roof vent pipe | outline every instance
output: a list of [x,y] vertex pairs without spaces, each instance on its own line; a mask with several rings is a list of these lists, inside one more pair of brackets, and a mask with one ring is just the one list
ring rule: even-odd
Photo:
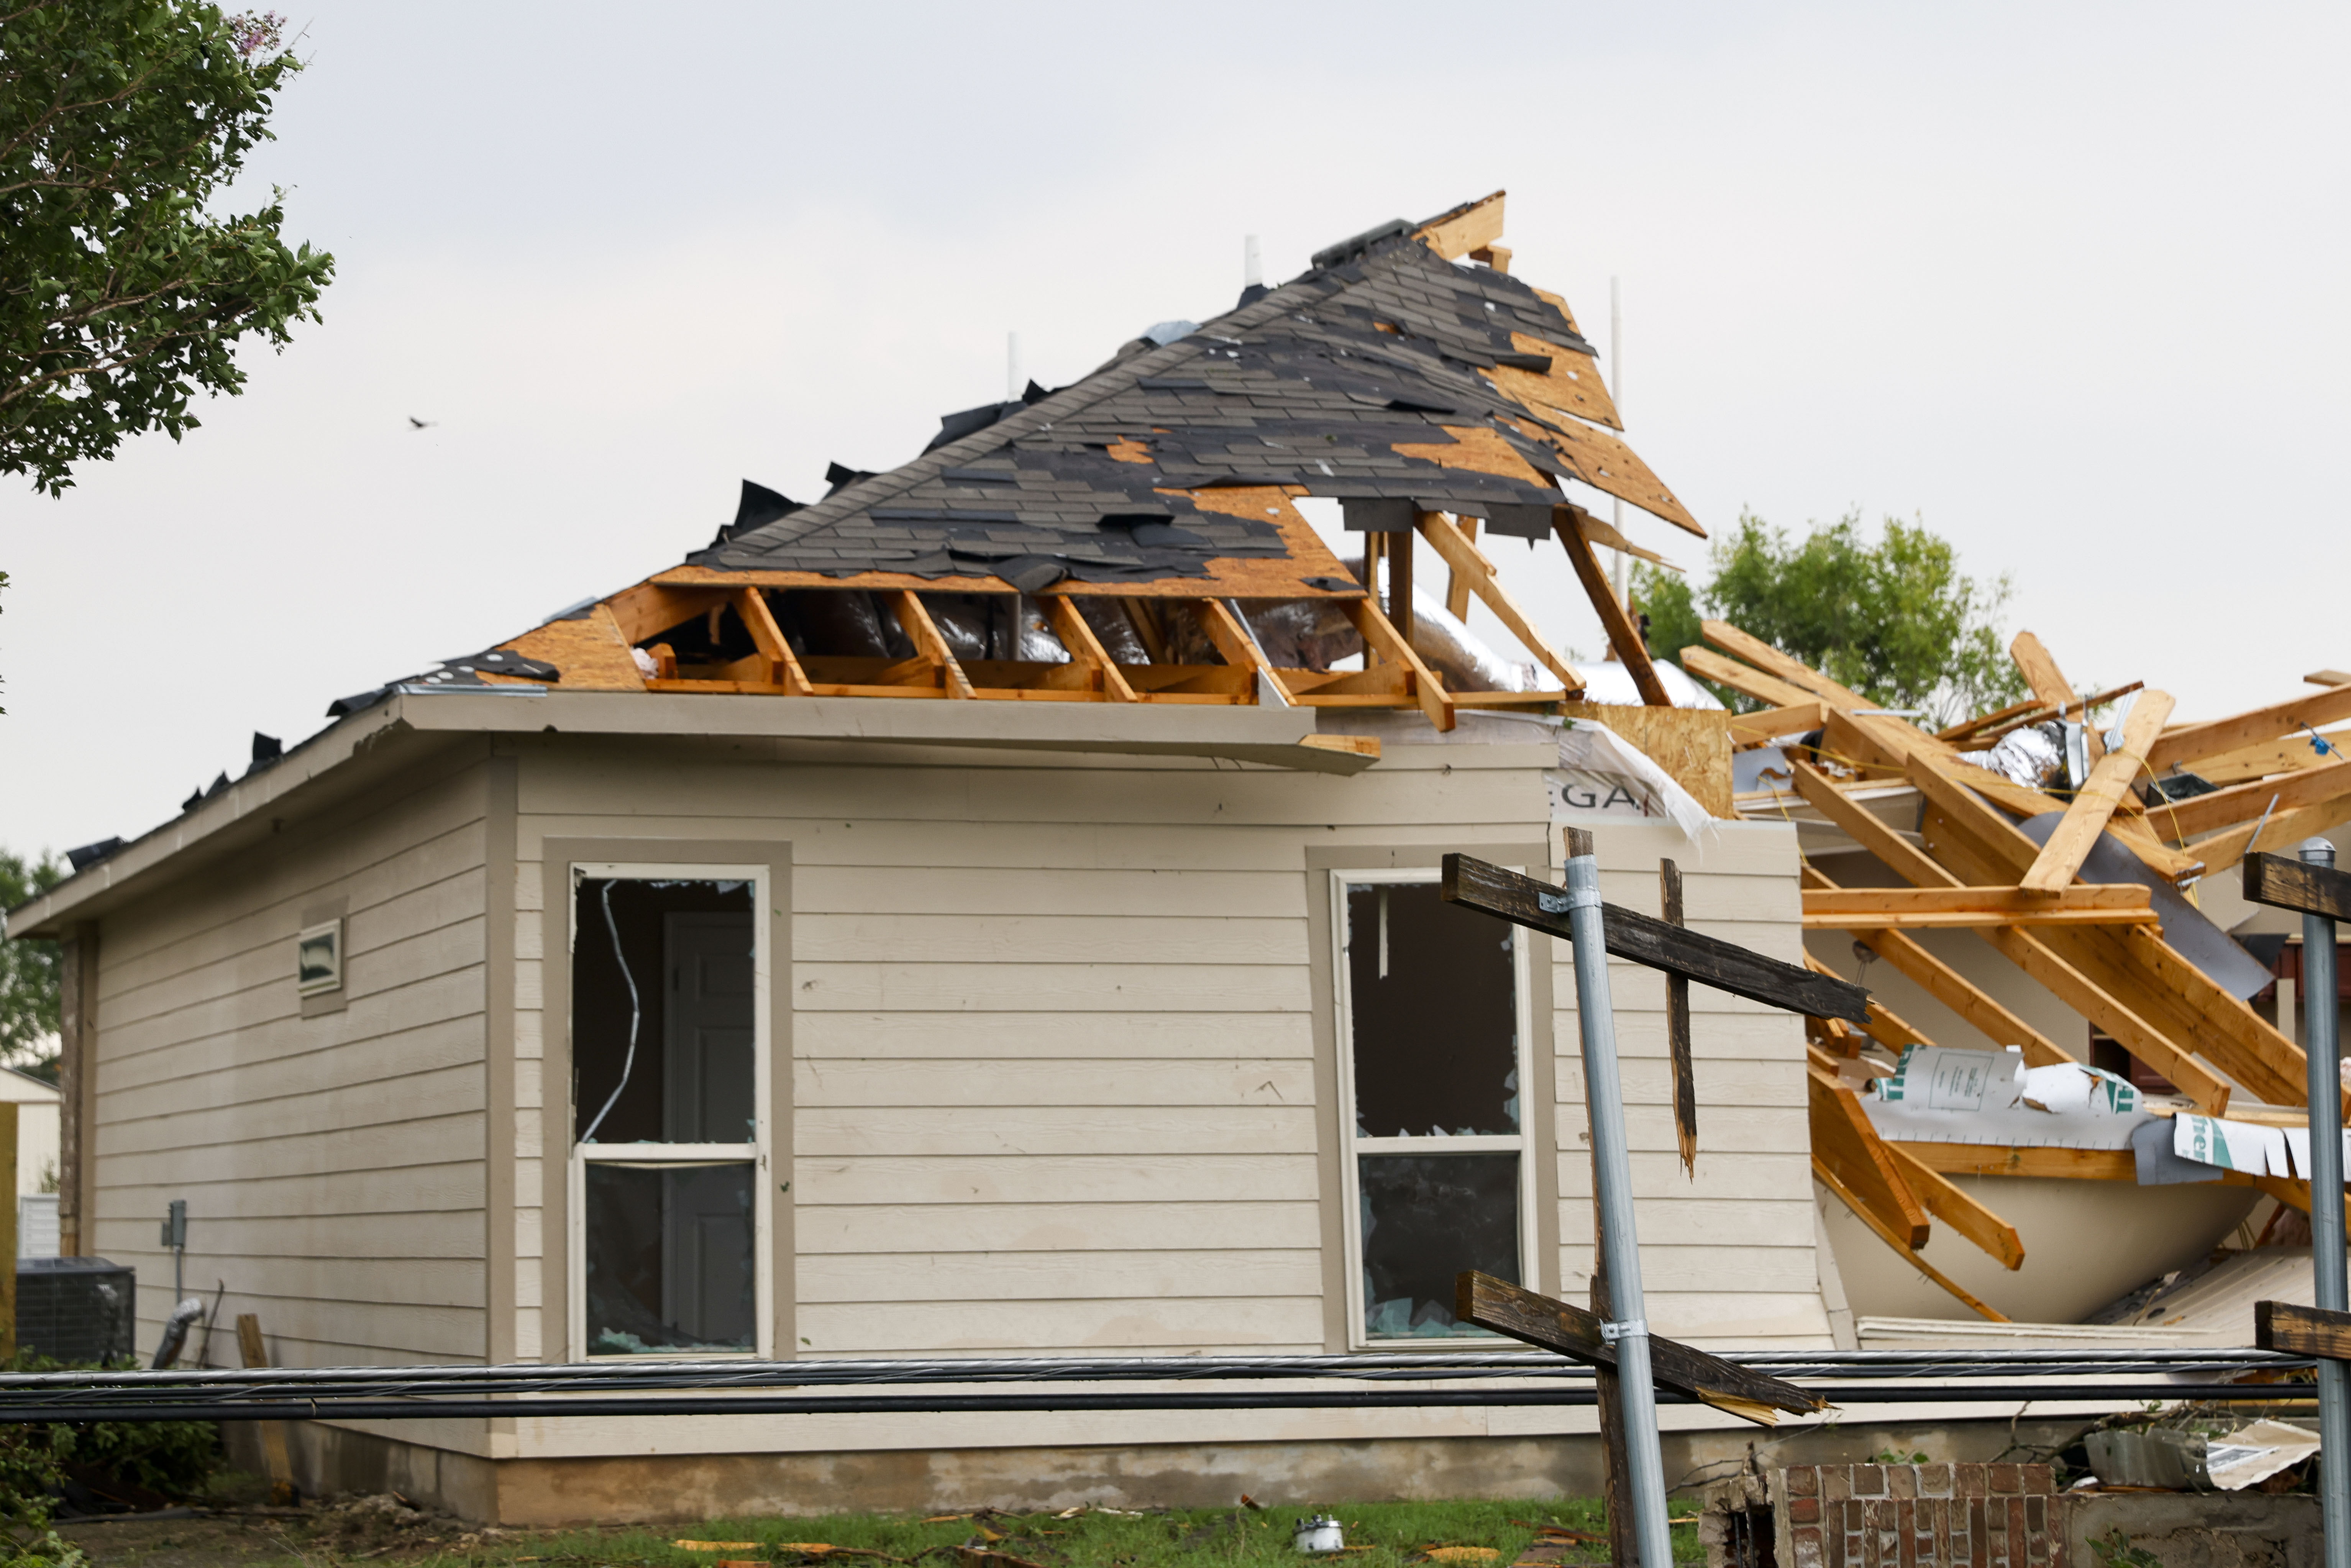
[[1007,401],[1016,401],[1021,398],[1025,379],[1022,373],[1019,333],[1008,331],[1007,345]]
[[1255,287],[1262,285],[1262,271],[1259,235],[1252,234],[1245,235],[1244,287]]

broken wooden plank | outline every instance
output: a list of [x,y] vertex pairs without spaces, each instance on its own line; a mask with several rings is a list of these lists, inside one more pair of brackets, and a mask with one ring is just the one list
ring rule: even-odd
[[1502,237],[1507,192],[1499,190],[1487,196],[1458,206],[1418,227],[1411,235],[1448,261],[1458,260],[1478,249],[1491,246]]
[[1910,1154],[1900,1142],[1888,1141],[1884,1145],[1908,1188],[1934,1218],[1947,1224],[2011,1271],[2020,1270],[2026,1254],[2016,1228],[1940,1174]]
[[2351,873],[2278,854],[2263,852],[2248,856],[2243,866],[2242,894],[2247,902],[2340,920],[2351,920]]
[[2201,859],[2208,874],[2217,875],[2238,863],[2247,853],[2263,846],[2279,847],[2294,845],[2306,838],[2322,834],[2351,820],[2351,789],[2294,810],[2283,810],[2196,841],[2187,851]]
[[[1589,1312],[1474,1270],[1457,1277],[1456,1318],[1594,1366],[1616,1366],[1616,1347],[1602,1332],[1604,1320]],[[1777,1411],[1808,1415],[1826,1407],[1825,1399],[1803,1388],[1651,1333],[1648,1337],[1653,1377],[1656,1383],[1762,1425],[1772,1424]]]
[[1579,508],[1565,504],[1553,508],[1554,529],[1587,596],[1598,615],[1619,661],[1625,664],[1646,705],[1663,707],[1675,706],[1656,673],[1645,640],[1627,606],[1618,600],[1583,524],[1586,515]]
[[1937,929],[2009,925],[2152,924],[2158,920],[2147,888],[2136,883],[2070,886],[2055,898],[2029,896],[2021,888],[2006,886],[1888,889],[1881,888],[1806,890],[1802,894],[1802,921],[1807,929]]
[[1586,682],[1578,670],[1549,644],[1533,620],[1501,586],[1497,570],[1466,531],[1475,521],[1464,518],[1458,527],[1441,513],[1417,512],[1416,527],[1452,571],[1447,607],[1455,592],[1463,595],[1463,609],[1452,612],[1466,617],[1468,595],[1474,593],[1529,652],[1562,683],[1562,689],[1572,695],[1583,692]]
[[[1687,977],[1669,973],[1667,977],[1667,1015],[1668,1045],[1673,1078],[1673,1103],[1678,1149],[1687,1178],[1694,1180],[1698,1132],[1688,982]],[[1660,918],[1677,929],[1685,926],[1682,881],[1677,862],[1670,859],[1660,859]]]
[[2351,1359],[2351,1312],[2325,1309],[2276,1301],[2260,1301],[2255,1303],[2255,1341],[2259,1349],[2339,1361]]
[[[298,1500],[284,1421],[266,1420],[257,1424],[274,1506],[290,1506]],[[243,1365],[248,1369],[264,1368],[270,1365],[257,1314],[245,1312],[236,1319],[236,1334]]]
[[[1451,564],[1448,559],[1448,574],[1444,603],[1448,613],[1466,623],[1468,614],[1471,593],[1471,573]],[[1462,516],[1453,521],[1460,538],[1474,546],[1480,520],[1473,516]],[[1445,553],[1440,546],[1440,556]]]
[[[1604,941],[1608,954],[1765,1004],[1796,1012],[1865,1023],[1867,994],[1864,988],[1767,957],[1738,946],[1604,903],[1601,906]],[[1462,853],[1443,856],[1440,897],[1573,942],[1565,890]]]
[[1826,720],[1826,706],[1823,701],[1816,699],[1734,716],[1729,723],[1734,748],[1761,746],[1782,737],[1803,734],[1821,728]]
[[1708,643],[1812,695],[1825,698],[1832,706],[1847,710],[1877,708],[1880,704],[1829,678],[1796,659],[1729,622],[1718,620],[1702,620],[1699,629]]
[[1853,1193],[1913,1250],[1926,1245],[1930,1233],[1929,1219],[1859,1103],[1856,1092],[1835,1074],[1808,1063],[1807,1076],[1812,1157]]
[[1914,1269],[1989,1322],[2007,1322],[2011,1320],[1977,1298],[1928,1262],[1913,1249],[1906,1245],[1891,1228],[1815,1159],[1813,1163],[1813,1176]]
[[2099,759],[2019,883],[2029,894],[2055,894],[2069,887],[2146,763],[2146,752],[2158,736],[2175,704],[2168,694],[2152,690],[2141,694],[2126,720],[2119,748]]

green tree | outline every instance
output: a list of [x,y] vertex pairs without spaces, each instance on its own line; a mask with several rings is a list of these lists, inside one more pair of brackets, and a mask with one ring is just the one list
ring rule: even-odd
[[[0,1064],[31,1065],[40,1054],[53,1051],[59,1026],[61,956],[55,942],[0,940]],[[15,909],[63,881],[68,871],[54,856],[45,853],[35,862],[7,851],[0,851],[0,911]]]
[[[1736,532],[1709,547],[1710,580],[1698,589],[1678,575],[1644,565],[1635,574],[1631,592],[1636,608],[1648,617],[1650,644],[1670,656],[1700,640],[1701,618],[1724,619],[1889,708],[1922,709],[1932,727],[2019,700],[2027,694],[2022,676],[2004,651],[1999,615],[2013,590],[2005,574],[1987,584],[1960,573],[1953,547],[1923,526],[1887,519],[1876,542],[1865,539],[1857,513],[1797,540],[1750,514],[1742,514]],[[1720,694],[1741,708],[1763,706],[1726,691]]]
[[189,410],[197,392],[234,395],[246,381],[233,352],[241,338],[284,345],[297,319],[319,319],[315,303],[332,275],[333,257],[283,240],[282,191],[256,212],[215,217],[205,209],[265,139],[275,92],[300,68],[274,15],[231,16],[202,0],[0,0],[0,472],[29,475],[36,488],[61,495],[77,463],[109,458],[128,435],[159,428],[176,439],[200,423]]

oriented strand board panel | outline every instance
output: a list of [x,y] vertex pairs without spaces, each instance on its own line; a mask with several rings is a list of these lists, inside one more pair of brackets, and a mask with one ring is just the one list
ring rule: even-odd
[[1730,725],[1733,716],[1723,710],[1604,705],[1573,702],[1561,705],[1562,715],[1601,722],[1646,754],[1717,818],[1733,817]]

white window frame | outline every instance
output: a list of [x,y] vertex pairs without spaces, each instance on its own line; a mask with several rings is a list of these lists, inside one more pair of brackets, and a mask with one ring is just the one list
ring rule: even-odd
[[1331,871],[1333,1007],[1339,1120],[1348,1343],[1353,1350],[1391,1349],[1413,1343],[1437,1349],[1462,1338],[1498,1337],[1480,1334],[1423,1339],[1416,1336],[1374,1339],[1366,1331],[1359,1165],[1360,1155],[1516,1153],[1519,1156],[1519,1276],[1531,1289],[1539,1254],[1535,1161],[1541,1155],[1528,1131],[1536,1117],[1531,1056],[1533,1041],[1531,943],[1523,930],[1513,930],[1512,953],[1520,1132],[1508,1135],[1414,1135],[1370,1138],[1358,1134],[1354,1089],[1347,889],[1352,885],[1436,884],[1442,879],[1439,868],[1385,868]]
[[[587,880],[740,882],[751,883],[754,949],[755,1138],[743,1144],[583,1144],[577,1141],[576,1067],[561,1098],[568,1157],[568,1280],[569,1360],[603,1362],[774,1357],[774,1281],[770,1242],[775,1220],[775,1184],[771,1178],[771,977],[769,924],[760,914],[773,906],[768,866],[705,863],[573,862],[566,886],[569,949],[576,956],[580,939],[579,888]],[[590,1162],[645,1168],[748,1163],[754,1169],[755,1345],[748,1351],[699,1350],[643,1354],[590,1355],[587,1349],[585,1172]],[[565,998],[565,1017],[576,1040],[572,998]],[[569,967],[576,988],[577,957]]]

